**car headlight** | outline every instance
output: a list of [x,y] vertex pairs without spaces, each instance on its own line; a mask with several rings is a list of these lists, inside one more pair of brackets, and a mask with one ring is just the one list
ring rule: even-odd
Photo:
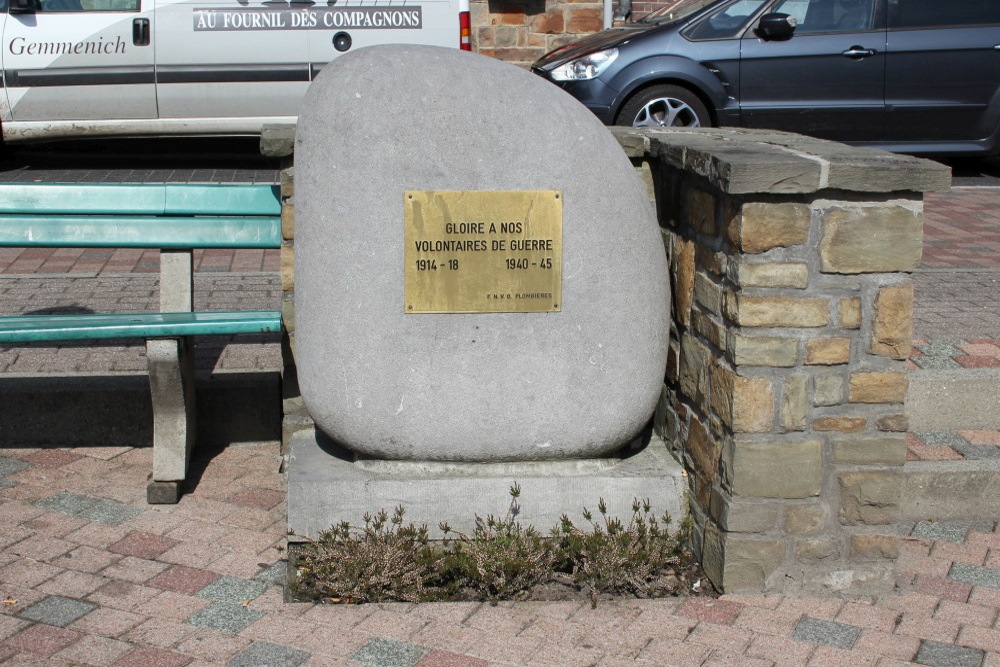
[[615,60],[618,54],[618,48],[613,48],[599,51],[568,62],[551,70],[550,75],[553,80],[558,81],[591,80],[598,76]]

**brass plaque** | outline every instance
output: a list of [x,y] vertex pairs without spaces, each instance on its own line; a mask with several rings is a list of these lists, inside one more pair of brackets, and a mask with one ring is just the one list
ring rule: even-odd
[[562,240],[562,192],[554,190],[529,191],[408,191],[404,193],[404,235],[405,239],[404,308],[407,313],[537,312],[557,312],[561,310]]

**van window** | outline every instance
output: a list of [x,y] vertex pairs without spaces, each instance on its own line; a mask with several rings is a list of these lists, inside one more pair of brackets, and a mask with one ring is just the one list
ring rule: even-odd
[[90,12],[113,11],[139,11],[139,0],[36,0],[36,11],[41,12]]
[[795,35],[808,34],[864,31],[872,29],[873,19],[874,0],[784,0],[773,11],[788,14],[797,20]]
[[889,0],[889,28],[921,28],[994,24],[1000,23],[1000,4],[994,0],[948,0],[944,2],[937,0]]

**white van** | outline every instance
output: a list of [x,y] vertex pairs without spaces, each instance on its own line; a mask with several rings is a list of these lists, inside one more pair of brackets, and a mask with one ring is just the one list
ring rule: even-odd
[[0,0],[4,91],[0,97],[0,125],[4,141],[13,142],[81,136],[212,134],[255,134],[266,123],[294,122],[306,88],[322,66],[343,52],[373,44],[414,43],[469,49],[469,0],[325,0],[325,4],[276,0]]

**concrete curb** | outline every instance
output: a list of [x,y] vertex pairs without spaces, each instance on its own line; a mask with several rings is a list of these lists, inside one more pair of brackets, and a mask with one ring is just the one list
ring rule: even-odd
[[909,386],[906,398],[906,411],[911,431],[973,430],[989,430],[1000,429],[1000,369],[991,368],[979,369],[957,369],[927,370],[914,371],[909,374]]
[[[79,374],[66,375],[36,374],[0,376],[0,404],[5,408],[0,413],[0,445],[36,447],[43,446],[152,446],[152,413],[147,373]],[[199,376],[197,381],[198,443],[202,445],[219,446],[238,442],[242,443],[279,441],[281,432],[281,403],[280,378],[278,372],[231,372]]]
[[993,460],[959,461],[925,461],[907,462],[902,471],[902,496],[900,501],[903,521],[934,521],[987,519],[995,521],[1000,514],[1000,459]]

